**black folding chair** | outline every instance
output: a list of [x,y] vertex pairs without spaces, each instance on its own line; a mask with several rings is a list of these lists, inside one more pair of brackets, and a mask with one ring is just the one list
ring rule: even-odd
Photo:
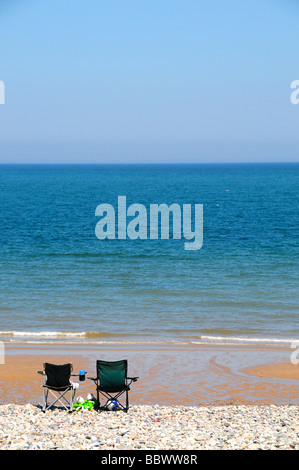
[[[97,377],[95,378],[88,377],[88,379],[93,380],[96,385],[97,397],[97,410],[105,410],[109,409],[107,403],[111,400],[117,402],[117,408],[127,412],[129,408],[129,401],[128,392],[129,392],[131,383],[137,381],[138,377],[127,377],[128,364],[127,360],[113,361],[108,361],[96,360],[96,371]],[[121,404],[118,400],[125,393],[126,401],[125,405]],[[100,395],[104,397],[107,401],[105,405],[101,407],[100,404]]]
[[[70,381],[71,374],[73,367],[71,363],[60,365],[52,364],[48,363],[44,363],[44,370],[37,372],[45,376],[46,376],[44,384],[42,385],[43,389],[43,406],[42,411],[46,412],[45,411],[53,407],[58,403],[64,407],[67,411],[72,412],[75,395],[76,390]],[[48,404],[48,397],[49,391],[54,397],[54,401]],[[65,396],[68,392],[70,395],[69,401]]]

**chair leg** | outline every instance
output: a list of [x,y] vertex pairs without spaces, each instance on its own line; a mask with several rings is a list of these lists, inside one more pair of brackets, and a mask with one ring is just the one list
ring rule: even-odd
[[72,388],[70,391],[70,396],[71,394],[70,398],[69,411],[69,413],[72,413],[73,409],[74,397],[75,390]]
[[42,411],[45,412],[47,407],[48,391],[47,389],[43,388],[43,406]]
[[45,412],[46,405],[45,400],[45,389],[43,389],[43,400],[42,411]]
[[100,407],[100,396],[98,388],[97,391],[97,403],[96,410],[99,411]]
[[76,390],[77,389],[72,388],[71,393],[71,398],[72,396],[71,401],[71,413],[73,410],[73,405],[75,400]]
[[[129,394],[128,390],[124,390],[120,392],[115,395],[111,395],[111,393],[97,390],[97,406],[96,410],[99,411],[100,407],[100,394],[107,401],[112,400],[116,400],[119,404],[119,410],[124,410],[122,411],[127,412],[129,408]],[[124,393],[126,394],[125,399],[122,404],[119,398]],[[106,405],[103,405],[101,409],[102,410],[107,410]]]
[[[49,391],[46,387],[43,390],[43,406],[42,411],[44,412],[49,409],[53,407],[58,402],[67,410],[71,413],[73,410],[73,405],[75,397],[75,389],[71,388],[70,388],[57,396],[52,390],[50,390],[53,395],[55,399],[54,401],[48,404],[48,395]],[[65,395],[68,392],[70,392],[70,399],[69,402],[65,396]],[[66,403],[63,403],[62,400],[63,399]]]

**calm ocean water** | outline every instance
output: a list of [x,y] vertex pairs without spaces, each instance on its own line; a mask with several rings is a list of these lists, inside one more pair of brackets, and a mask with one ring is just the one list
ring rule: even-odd
[[[298,317],[298,186],[299,164],[221,164],[215,165],[156,165],[0,166],[0,189],[1,193],[0,222],[1,263],[0,268],[0,337],[7,340],[28,341],[153,342],[158,341],[201,342],[220,341],[264,341],[283,342],[299,338]],[[197,251],[184,250],[184,240],[98,240],[95,235],[96,218],[95,209],[100,203],[110,203],[117,209],[117,196],[127,196],[127,204],[140,203],[149,208],[149,204],[203,204],[203,247]]]

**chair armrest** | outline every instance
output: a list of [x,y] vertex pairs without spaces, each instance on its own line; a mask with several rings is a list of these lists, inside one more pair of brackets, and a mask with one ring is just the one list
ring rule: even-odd
[[131,382],[135,382],[140,378],[138,377],[127,377],[127,380],[131,380]]
[[36,371],[36,373],[37,373],[44,376],[45,375],[44,371]]
[[96,378],[88,377],[86,378],[95,382],[99,379]]

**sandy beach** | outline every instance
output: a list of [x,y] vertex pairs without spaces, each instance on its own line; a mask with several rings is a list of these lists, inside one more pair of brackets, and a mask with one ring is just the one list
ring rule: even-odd
[[[0,364],[0,381],[1,391],[0,404],[14,403],[19,404],[30,403],[34,405],[41,403],[42,398],[41,387],[43,378],[35,372],[41,370],[45,361],[60,364],[72,361],[75,375],[82,369],[87,370],[87,376],[95,377],[95,359],[114,360],[128,358],[129,375],[140,377],[138,382],[133,384],[130,394],[130,403],[137,405],[161,405],[196,406],[204,404],[226,404],[230,403],[247,404],[273,404],[280,405],[299,404],[298,388],[299,374],[299,366],[291,363],[290,356],[291,350],[287,348],[265,347],[266,346],[198,345],[161,344],[157,345],[108,344],[102,345],[53,345],[7,344],[5,348],[5,364]],[[77,395],[85,398],[89,392],[94,392],[94,385],[92,381],[80,382]]]

